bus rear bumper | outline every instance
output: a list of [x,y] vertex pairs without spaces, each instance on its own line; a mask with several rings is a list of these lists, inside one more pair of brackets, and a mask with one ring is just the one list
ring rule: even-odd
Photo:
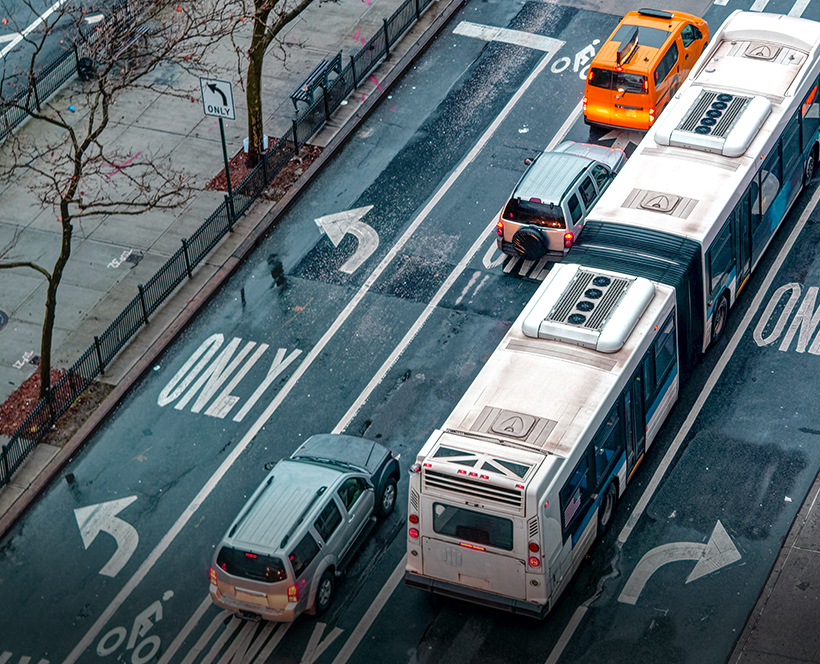
[[405,571],[404,581],[405,585],[427,591],[436,594],[516,614],[524,615],[538,619],[543,619],[549,611],[549,604],[541,605],[505,597],[458,585]]

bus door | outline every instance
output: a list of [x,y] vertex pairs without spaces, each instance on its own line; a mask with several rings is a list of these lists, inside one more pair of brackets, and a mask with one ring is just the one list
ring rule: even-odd
[[747,190],[732,212],[730,223],[735,244],[734,253],[737,258],[736,263],[737,273],[737,294],[742,289],[751,270],[752,253],[751,248],[751,220],[750,216],[751,208],[751,191]]
[[624,429],[627,459],[627,477],[631,473],[644,454],[646,435],[646,424],[642,382],[641,378],[643,370],[643,365],[629,383],[623,393],[624,415]]

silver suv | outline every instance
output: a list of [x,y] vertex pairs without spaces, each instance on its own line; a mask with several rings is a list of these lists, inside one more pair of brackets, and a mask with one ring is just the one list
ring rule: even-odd
[[541,153],[529,167],[516,186],[497,223],[497,247],[505,254],[522,257],[528,260],[537,260],[546,256],[548,260],[561,260],[570,249],[583,227],[587,214],[628,158],[622,150],[589,144],[565,141],[550,152]]
[[375,441],[345,435],[324,434],[311,437],[288,458],[277,463],[237,516],[216,550],[210,570],[210,596],[215,604],[246,619],[291,622],[303,612],[321,614],[330,607],[336,578],[341,575],[364,537],[379,518],[387,517],[395,506],[399,467],[391,452]]

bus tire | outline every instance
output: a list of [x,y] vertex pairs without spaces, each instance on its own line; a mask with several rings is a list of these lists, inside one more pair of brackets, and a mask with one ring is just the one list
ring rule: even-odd
[[808,186],[813,178],[815,169],[815,153],[813,149],[809,155],[804,166],[804,173],[803,182],[804,186]]
[[534,229],[524,228],[517,231],[513,237],[512,242],[515,253],[527,260],[537,260],[543,257],[547,253],[548,247],[548,240],[542,233]]
[[728,317],[728,300],[726,294],[721,295],[718,303],[714,311],[712,319],[712,343],[717,342],[720,338],[725,330]]
[[323,615],[328,609],[332,603],[335,579],[332,569],[327,569],[321,577],[316,591],[315,608],[315,615]]
[[598,510],[598,530],[599,534],[605,533],[611,525],[618,499],[616,482],[612,481],[605,492],[600,506]]

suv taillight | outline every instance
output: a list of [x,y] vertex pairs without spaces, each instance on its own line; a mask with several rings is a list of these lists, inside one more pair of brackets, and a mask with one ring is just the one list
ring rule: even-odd
[[217,585],[217,573],[215,568],[214,567],[210,567],[209,576],[211,585]]
[[574,239],[574,235],[572,232],[568,232],[564,234],[564,245],[567,249],[568,248],[572,247]]
[[496,231],[499,236],[503,238],[503,221],[499,220],[497,223],[496,227]]
[[295,585],[293,585],[288,588],[287,593],[289,603],[290,602],[298,602],[299,598],[299,588]]

